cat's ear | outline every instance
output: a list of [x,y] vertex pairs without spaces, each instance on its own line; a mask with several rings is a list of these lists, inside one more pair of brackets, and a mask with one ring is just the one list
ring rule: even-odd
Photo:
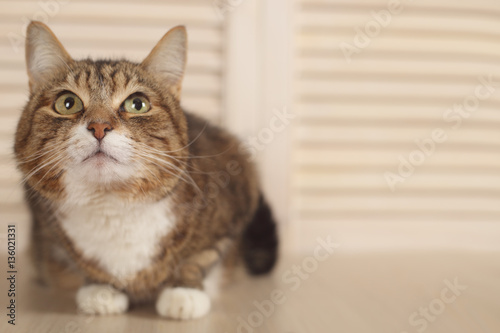
[[172,93],[179,99],[180,97],[182,81],[186,64],[187,52],[187,36],[185,26],[177,26],[168,31],[157,44],[146,58],[141,65],[150,71],[160,76],[160,77],[166,84]]
[[41,85],[52,77],[52,75],[62,69],[67,68],[68,64],[73,60],[53,33],[45,24],[33,20],[28,26],[26,38],[26,57],[27,69],[29,77],[30,90],[33,91],[36,87]]

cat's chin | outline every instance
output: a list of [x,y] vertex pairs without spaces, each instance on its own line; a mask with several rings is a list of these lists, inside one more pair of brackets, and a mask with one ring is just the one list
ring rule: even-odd
[[72,177],[76,181],[87,184],[99,184],[103,185],[121,183],[125,182],[133,176],[135,172],[135,170],[132,165],[123,164],[113,157],[102,152],[99,152],[85,159],[73,168]]
[[106,168],[113,164],[119,164],[118,160],[112,156],[100,150],[95,153],[92,154],[83,160],[82,163],[85,163],[90,164],[94,167],[99,168]]

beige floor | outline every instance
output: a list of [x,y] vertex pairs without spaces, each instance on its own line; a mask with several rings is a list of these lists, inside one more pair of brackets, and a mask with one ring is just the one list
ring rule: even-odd
[[[240,332],[307,333],[337,332],[354,333],[411,333],[415,332],[470,333],[500,333],[500,253],[469,253],[465,252],[435,253],[389,253],[347,254],[339,251],[320,263],[308,257],[288,257],[284,259],[271,277],[256,279],[246,279],[227,288],[220,299],[215,302],[211,314],[205,318],[189,322],[178,322],[157,318],[151,305],[135,309],[124,315],[105,317],[88,317],[76,314],[72,295],[43,289],[30,281],[29,267],[24,266],[18,274],[18,308],[15,328],[8,324],[5,314],[1,315],[0,332],[93,332],[190,332],[225,333]],[[258,312],[254,302],[262,302],[275,296],[274,288],[281,291],[283,296],[268,317]],[[292,266],[305,264],[311,273],[290,281]],[[6,312],[7,285],[5,277],[0,283],[1,307]],[[421,308],[430,308],[427,320],[415,314],[417,322],[411,325],[409,321],[410,316]],[[450,289],[448,285],[456,280],[465,289],[460,291]],[[250,321],[255,327],[241,328],[241,320]]]

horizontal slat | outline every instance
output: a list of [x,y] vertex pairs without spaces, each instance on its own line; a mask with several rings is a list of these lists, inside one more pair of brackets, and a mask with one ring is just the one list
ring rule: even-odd
[[[428,144],[435,146],[439,150],[446,149],[448,143],[458,145],[462,145],[460,149],[465,150],[468,145],[477,145],[484,144],[488,146],[495,145],[500,150],[500,131],[493,126],[488,128],[480,127],[468,128],[466,123],[462,128],[456,130],[448,129],[450,125],[439,122],[427,124],[425,123],[420,126],[406,126],[408,120],[401,119],[399,123],[395,122],[391,122],[388,126],[380,126],[380,123],[376,122],[371,125],[369,121],[365,122],[365,126],[358,126],[354,125],[350,126],[340,125],[333,123],[328,123],[321,125],[321,119],[316,126],[297,126],[296,135],[296,139],[298,144],[306,142],[309,144],[325,143],[346,144],[350,142],[362,142],[383,144],[398,143],[402,145],[411,144],[413,149],[417,148],[415,141],[424,142],[430,142],[434,130],[438,128],[447,136],[446,143],[434,141]],[[500,121],[496,124],[500,128]],[[394,125],[394,129],[389,127]]]
[[[428,25],[421,25],[422,16],[404,16],[404,20],[395,19],[385,27],[373,22],[377,22],[371,15],[366,16],[366,12],[357,14],[345,13],[339,19],[339,24],[321,24],[329,13],[325,12],[324,13],[312,14],[314,18],[319,18],[320,22],[312,20],[308,13],[298,16],[305,24],[298,30],[298,36],[305,39],[318,37],[331,38],[335,40],[335,43],[344,42],[353,44],[355,36],[360,32],[368,32],[373,39],[382,38],[395,38],[405,36],[409,38],[421,38],[458,40],[473,39],[485,42],[490,42],[500,33],[500,29],[493,21],[481,20],[477,17],[466,17],[471,20],[468,22],[460,19],[462,26],[457,27],[453,25],[457,22],[457,16],[449,17],[426,15],[425,17],[428,21]],[[337,11],[329,16],[335,16],[342,12]],[[366,24],[371,30],[365,30]],[[375,29],[380,32],[377,34]]]
[[[145,55],[150,52],[160,38],[156,38],[149,40],[137,41],[131,40],[129,41],[125,38],[121,38],[115,39],[110,36],[106,39],[102,38],[101,39],[93,40],[91,35],[88,38],[80,39],[73,38],[63,42],[65,47],[71,55],[75,56],[75,53],[70,50],[87,50],[97,48],[104,50],[113,55],[113,51],[119,50],[123,53],[118,53],[123,55],[126,50],[144,50]],[[195,42],[197,41],[189,43],[189,51],[221,51],[221,45],[217,43],[203,42]],[[8,47],[12,47],[12,44],[6,42],[1,46]],[[18,49],[14,49],[14,52],[22,49]],[[84,54],[84,56],[89,56],[89,54]]]
[[[154,26],[132,25],[127,22],[120,24],[109,24],[104,19],[102,23],[88,24],[64,22],[50,22],[50,28],[56,35],[63,45],[67,43],[75,44],[78,43],[99,45],[105,42],[122,43],[124,44],[128,43],[138,47],[143,47],[147,50],[150,50],[172,26],[168,26],[168,21],[161,25]],[[222,45],[223,43],[220,27],[209,28],[189,27],[188,25],[187,29],[189,45]],[[25,31],[20,30],[21,26],[17,23],[8,22],[4,22],[0,24],[0,34],[4,36],[12,32],[18,33],[25,36]]]
[[[99,20],[108,21],[127,21],[137,25],[140,22],[163,21],[169,21],[183,23],[198,22],[202,22],[213,25],[218,25],[221,23],[213,8],[210,4],[203,6],[192,6],[179,3],[124,3],[117,6],[113,6],[113,10],[110,10],[109,4],[105,2],[94,2],[70,1],[60,7],[60,15],[56,18],[60,21],[62,16],[66,20],[72,19],[94,21]],[[34,15],[41,10],[39,3],[35,1],[24,1],[20,2],[12,0],[7,0],[2,3],[2,9],[0,13],[2,20],[22,17],[28,13]]]
[[[26,83],[25,89],[19,88],[8,91],[0,91],[0,100],[2,101],[0,107],[0,115],[3,117],[19,117],[22,109],[27,102],[29,97],[28,84]],[[12,118],[9,122],[10,126],[12,123]],[[3,126],[3,123],[0,123],[0,126]]]
[[[441,29],[444,27],[451,27],[455,30],[461,30],[466,26],[470,26],[479,31],[499,31],[499,27],[495,20],[500,14],[498,10],[492,10],[492,6],[484,5],[489,9],[481,10],[468,4],[466,8],[457,8],[455,3],[451,4],[440,4],[434,8],[414,3],[406,7],[402,13],[394,15],[390,25],[390,29],[401,29],[414,27],[419,28],[432,28]],[[314,7],[306,6],[297,15],[299,26],[305,27],[318,26],[323,28],[328,27],[354,27],[358,26],[363,27],[366,22],[374,19],[370,12],[373,10],[382,10],[387,8],[387,2],[382,2],[366,6],[358,2],[353,6],[336,6],[334,5],[315,9]],[[426,24],[422,24],[424,19]]]
[[17,128],[17,124],[19,120],[17,117],[1,117],[0,115],[0,140],[10,140],[13,138]]
[[425,197],[415,196],[398,196],[386,195],[386,191],[381,191],[378,194],[350,196],[341,195],[335,196],[303,196],[293,204],[298,212],[310,210],[328,212],[339,210],[366,210],[370,211],[377,210],[383,211],[398,210],[427,210],[448,212],[451,211],[464,211],[473,212],[477,211],[499,213],[500,217],[500,205],[497,204],[500,197],[500,191],[497,197],[483,198],[485,197],[451,197],[429,196]]
[[[484,54],[493,55],[500,55],[500,46],[495,41],[495,37],[500,36],[500,31],[498,35],[488,39],[483,39],[471,38],[467,40],[461,39],[450,39],[444,38],[438,34],[434,35],[441,38],[433,38],[429,36],[421,36],[414,34],[409,34],[406,36],[394,35],[386,35],[382,38],[374,38],[366,49],[366,53],[372,50],[388,50],[393,49],[396,44],[407,51],[427,49],[431,49],[435,52],[462,52],[472,50],[484,50]],[[299,48],[304,49],[319,49],[323,51],[341,51],[343,42],[355,45],[353,41],[355,33],[339,35],[330,34],[302,34],[297,37],[297,43]]]
[[[402,155],[407,158],[412,151],[396,149],[376,149],[372,147],[353,149],[352,147],[332,148],[320,148],[308,147],[304,149],[296,149],[292,157],[292,161],[297,165],[314,163],[319,166],[349,166],[366,165],[370,166],[377,165],[394,165],[394,169],[399,165],[398,156]],[[441,151],[432,155],[425,163],[427,165],[451,165],[472,166],[477,167],[479,171],[482,166],[498,166],[500,170],[500,160],[497,152],[470,151],[466,154],[459,151]]]
[[[451,188],[444,187],[422,188],[414,188],[400,187],[394,192],[388,193],[386,187],[358,188],[341,187],[323,188],[316,188],[311,186],[309,187],[303,187],[294,189],[291,194],[295,196],[293,200],[301,200],[301,198],[322,197],[336,198],[341,197],[351,198],[362,197],[375,196],[409,198],[457,198],[461,199],[468,198],[486,198],[488,199],[500,197],[500,189],[490,188],[473,188],[469,187]],[[355,167],[341,172],[356,172]],[[388,168],[375,171],[381,173],[385,172]],[[461,171],[453,169],[453,173],[457,174]],[[494,174],[494,172],[487,172],[490,174]],[[446,170],[441,170],[445,172]],[[430,168],[425,169],[429,170]]]
[[14,139],[12,136],[12,138],[0,140],[0,153],[5,160],[5,157],[9,157],[13,156],[13,151]]
[[[297,103],[293,111],[296,114],[300,117],[301,124],[308,122],[316,123],[327,122],[331,124],[337,123],[341,125],[370,123],[375,122],[379,127],[385,123],[397,124],[397,122],[406,121],[407,126],[419,125],[426,121],[427,124],[440,123],[445,126],[446,111],[453,106],[446,103],[422,106],[416,105],[398,105],[392,104],[376,105],[372,103],[362,104],[362,101],[358,101],[358,104],[345,104],[332,102],[328,104],[314,103]],[[480,108],[471,118],[463,119],[463,124],[478,123],[482,125],[486,122],[495,122],[500,121],[500,113],[497,106],[490,103],[482,103]],[[446,123],[447,127],[451,123]]]
[[212,121],[218,122],[221,114],[221,109],[222,107],[218,98],[210,97],[189,98],[188,96],[185,96],[182,101],[181,104],[185,110],[194,113],[211,120]]
[[23,190],[21,186],[9,187],[11,186],[2,186],[0,189],[0,201],[1,201],[5,204],[18,204],[22,202],[24,197]]
[[[351,221],[362,221],[367,224],[374,222],[385,221],[392,221],[397,222],[405,226],[407,221],[418,219],[422,221],[431,221],[435,224],[446,222],[461,223],[472,225],[479,221],[492,223],[496,224],[500,218],[500,214],[492,212],[472,211],[471,212],[455,210],[446,212],[429,210],[397,210],[385,211],[373,210],[369,211],[349,210],[340,210],[333,212],[320,212],[311,210],[301,212],[299,216],[303,224],[312,219],[317,219],[335,221],[341,221],[347,225]],[[482,231],[487,232],[493,228],[488,228]],[[427,232],[431,232],[432,229],[428,229]],[[393,237],[395,235],[389,233]],[[374,218],[376,215],[377,219]]]
[[[375,0],[355,2],[351,0],[301,0],[298,2],[302,5],[301,9],[306,10],[323,11],[329,8],[336,8],[346,10],[352,9],[357,10],[366,10],[379,9],[387,6],[388,4],[387,0]],[[403,3],[405,7],[410,9],[423,7],[429,10],[435,10],[444,9],[450,11],[462,11],[469,12],[472,10],[482,11],[490,13],[492,12],[491,4],[497,4],[492,0],[476,0],[473,4],[469,2],[462,2],[458,3],[452,0],[442,0],[438,2],[431,0],[419,0],[419,3],[411,2]]]
[[[117,49],[111,46],[107,47],[99,46],[101,47],[80,47],[76,46],[68,49],[68,51],[75,60],[88,58],[95,59],[126,59],[132,61],[141,62],[148,54],[150,47],[139,49],[128,46],[124,49]],[[210,50],[188,50],[188,59],[186,71],[187,74],[199,72],[209,72],[220,73],[222,66],[222,56],[220,51]],[[17,54],[10,45],[0,45],[0,71],[6,70],[19,70],[26,73],[24,55],[24,50],[20,50]]]
[[[335,79],[325,80],[300,79],[296,88],[299,96],[308,95],[328,95],[333,93],[337,95],[355,95],[360,92],[370,92],[370,94],[378,94],[388,96],[406,96],[408,92],[412,92],[413,96],[424,98],[428,97],[433,98],[455,98],[457,102],[461,102],[469,96],[474,97],[474,90],[479,84],[475,78],[471,78],[465,82],[460,82],[444,84],[440,82],[436,82],[431,79],[426,82],[420,81],[412,81],[410,76],[406,80],[394,81],[385,80],[383,77],[378,80],[343,81]],[[490,100],[500,100],[499,95],[491,95]],[[485,89],[480,92],[484,93]]]
[[16,163],[14,159],[13,152],[11,158],[0,160],[0,180],[4,186],[14,187],[20,183],[22,177],[20,172],[16,168]]
[[[180,4],[193,6],[200,5],[206,5],[206,1],[204,0],[170,0],[169,3],[176,3]],[[105,1],[113,5],[117,3],[124,2],[134,2],[137,0],[107,0]],[[71,1],[90,2],[102,2],[102,0],[73,0]],[[147,3],[145,2],[154,3],[158,3],[158,0],[143,0],[140,2]],[[32,0],[18,0],[18,2],[32,2]]]
[[[465,187],[469,188],[496,189],[500,188],[500,174],[481,174],[480,172],[472,174],[439,173],[427,174],[418,171],[418,168],[414,174],[406,178],[404,182],[397,183],[396,188],[417,188],[421,189],[438,188],[461,188]],[[303,187],[325,189],[338,187],[343,188],[347,187],[354,188],[373,188],[382,189],[386,188],[386,194],[391,192],[389,185],[384,177],[384,173],[351,173],[347,172],[327,173],[317,173],[298,173],[292,178],[293,187],[298,189]],[[386,170],[398,175],[397,163],[394,168]]]
[[[443,250],[447,254],[452,248],[454,252],[458,248],[473,252],[479,249],[478,253],[498,253],[498,234],[500,234],[500,224],[495,223],[499,218],[498,214],[491,214],[484,216],[476,213],[450,212],[446,215],[438,215],[427,212],[418,212],[413,216],[405,216],[400,214],[385,214],[381,220],[373,220],[373,213],[351,213],[331,215],[335,218],[322,218],[302,216],[303,222],[297,233],[301,235],[301,249],[310,253],[316,248],[318,235],[329,236],[340,245],[339,251],[351,252],[356,251],[362,251],[362,253],[373,253],[378,250],[400,256],[402,249],[410,249],[415,253],[420,253],[424,250],[434,254],[436,250]],[[439,223],[435,223],[437,216],[441,217]],[[472,219],[475,223],[466,223]],[[403,218],[406,223],[400,223]]]
[[[356,58],[355,66],[346,66],[345,58],[328,56],[322,57],[314,57],[300,56],[296,63],[296,70],[298,78],[309,77],[320,77],[347,80],[357,80],[372,77],[378,77],[384,79],[388,79],[409,76],[415,80],[420,78],[423,80],[430,78],[436,79],[447,82],[454,78],[458,79],[469,76],[474,77],[478,77],[481,75],[493,73],[499,73],[500,57],[496,63],[488,63],[480,61],[473,61],[466,63],[457,61],[453,62],[446,59],[426,59],[417,57],[413,59],[399,58],[394,59],[378,58]],[[421,70],[425,67],[425,71]]]
[[[25,230],[30,230],[28,229],[31,219],[28,208],[23,202],[13,203],[5,203],[1,202],[0,205],[0,220],[7,224],[15,224],[19,227],[21,227]],[[27,243],[20,245],[21,248],[27,248]],[[25,240],[23,241],[27,241],[27,235],[21,236]],[[24,232],[20,234],[25,234]]]
[[[338,94],[333,91],[329,94],[325,93],[321,94],[313,93],[306,94],[296,97],[297,102],[310,103],[322,103],[329,104],[333,103],[350,104],[358,105],[359,103],[379,105],[378,106],[389,104],[392,105],[440,105],[444,108],[453,107],[454,104],[461,104],[470,96],[470,92],[461,96],[451,95],[442,95],[417,92],[408,92],[403,94],[377,93],[357,91],[349,94]],[[498,107],[500,104],[497,95],[499,94],[494,94],[488,99],[480,102],[480,107]]]
[[[410,72],[406,71],[400,72],[393,72],[386,70],[382,72],[375,71],[369,72],[369,71],[361,73],[357,71],[337,71],[333,69],[329,71],[325,70],[321,71],[309,71],[301,72],[298,76],[299,81],[306,84],[311,84],[311,81],[318,81],[318,83],[332,82],[355,83],[371,83],[375,81],[385,84],[396,83],[411,83],[415,84],[432,82],[434,84],[440,84],[448,86],[463,85],[483,85],[484,80],[491,80],[489,86],[496,87],[498,83],[497,79],[500,75],[500,71],[498,69],[481,72],[475,72],[471,75],[444,73],[439,74],[427,71],[423,73],[421,71],[422,67],[428,70],[428,66],[419,66],[414,66],[415,72]],[[416,73],[418,68],[420,68],[420,73]]]

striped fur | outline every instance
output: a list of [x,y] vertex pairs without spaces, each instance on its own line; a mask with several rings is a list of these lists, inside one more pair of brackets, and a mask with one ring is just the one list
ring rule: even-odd
[[[73,60],[45,25],[35,22],[28,27],[27,48],[28,71],[30,78],[30,98],[22,113],[16,133],[14,150],[19,170],[23,173],[26,198],[33,216],[33,255],[43,280],[70,285],[93,284],[110,286],[134,302],[155,300],[161,291],[170,288],[176,290],[203,289],[203,281],[212,267],[221,262],[226,269],[238,265],[243,248],[246,259],[253,260],[251,244],[257,244],[258,257],[262,264],[249,262],[249,266],[254,273],[263,273],[271,270],[276,258],[276,232],[272,218],[261,197],[255,169],[248,155],[240,149],[238,140],[229,133],[181,109],[179,100],[185,59],[184,28],[175,28],[163,38],[142,64],[121,60]],[[104,264],[114,250],[128,246],[126,242],[113,237],[113,228],[133,228],[132,238],[144,228],[159,228],[153,237],[144,232],[144,242],[153,242],[146,252],[148,266],[123,271],[129,275],[121,275]],[[65,92],[75,93],[82,101],[85,109],[72,115],[58,114],[54,108],[54,101]],[[141,114],[124,112],[122,106],[125,99],[138,91],[149,100],[152,109]],[[172,222],[152,225],[152,220],[137,221],[133,217],[142,207],[154,207]],[[108,124],[111,129],[99,143],[88,128],[91,123]],[[109,243],[104,235],[93,243],[92,232],[102,232],[108,222]],[[98,252],[80,247],[95,245],[107,250],[100,259]],[[266,221],[260,222],[253,218],[259,210]],[[84,229],[71,229],[93,222],[95,227]],[[77,212],[87,212],[89,217],[77,218]],[[260,231],[263,238],[271,241],[258,242]],[[243,241],[244,235],[250,235],[250,241]],[[158,312],[172,313],[172,308]],[[138,220],[147,214],[137,213]],[[99,158],[96,147],[103,151]],[[77,237],[88,237],[84,242]]]

